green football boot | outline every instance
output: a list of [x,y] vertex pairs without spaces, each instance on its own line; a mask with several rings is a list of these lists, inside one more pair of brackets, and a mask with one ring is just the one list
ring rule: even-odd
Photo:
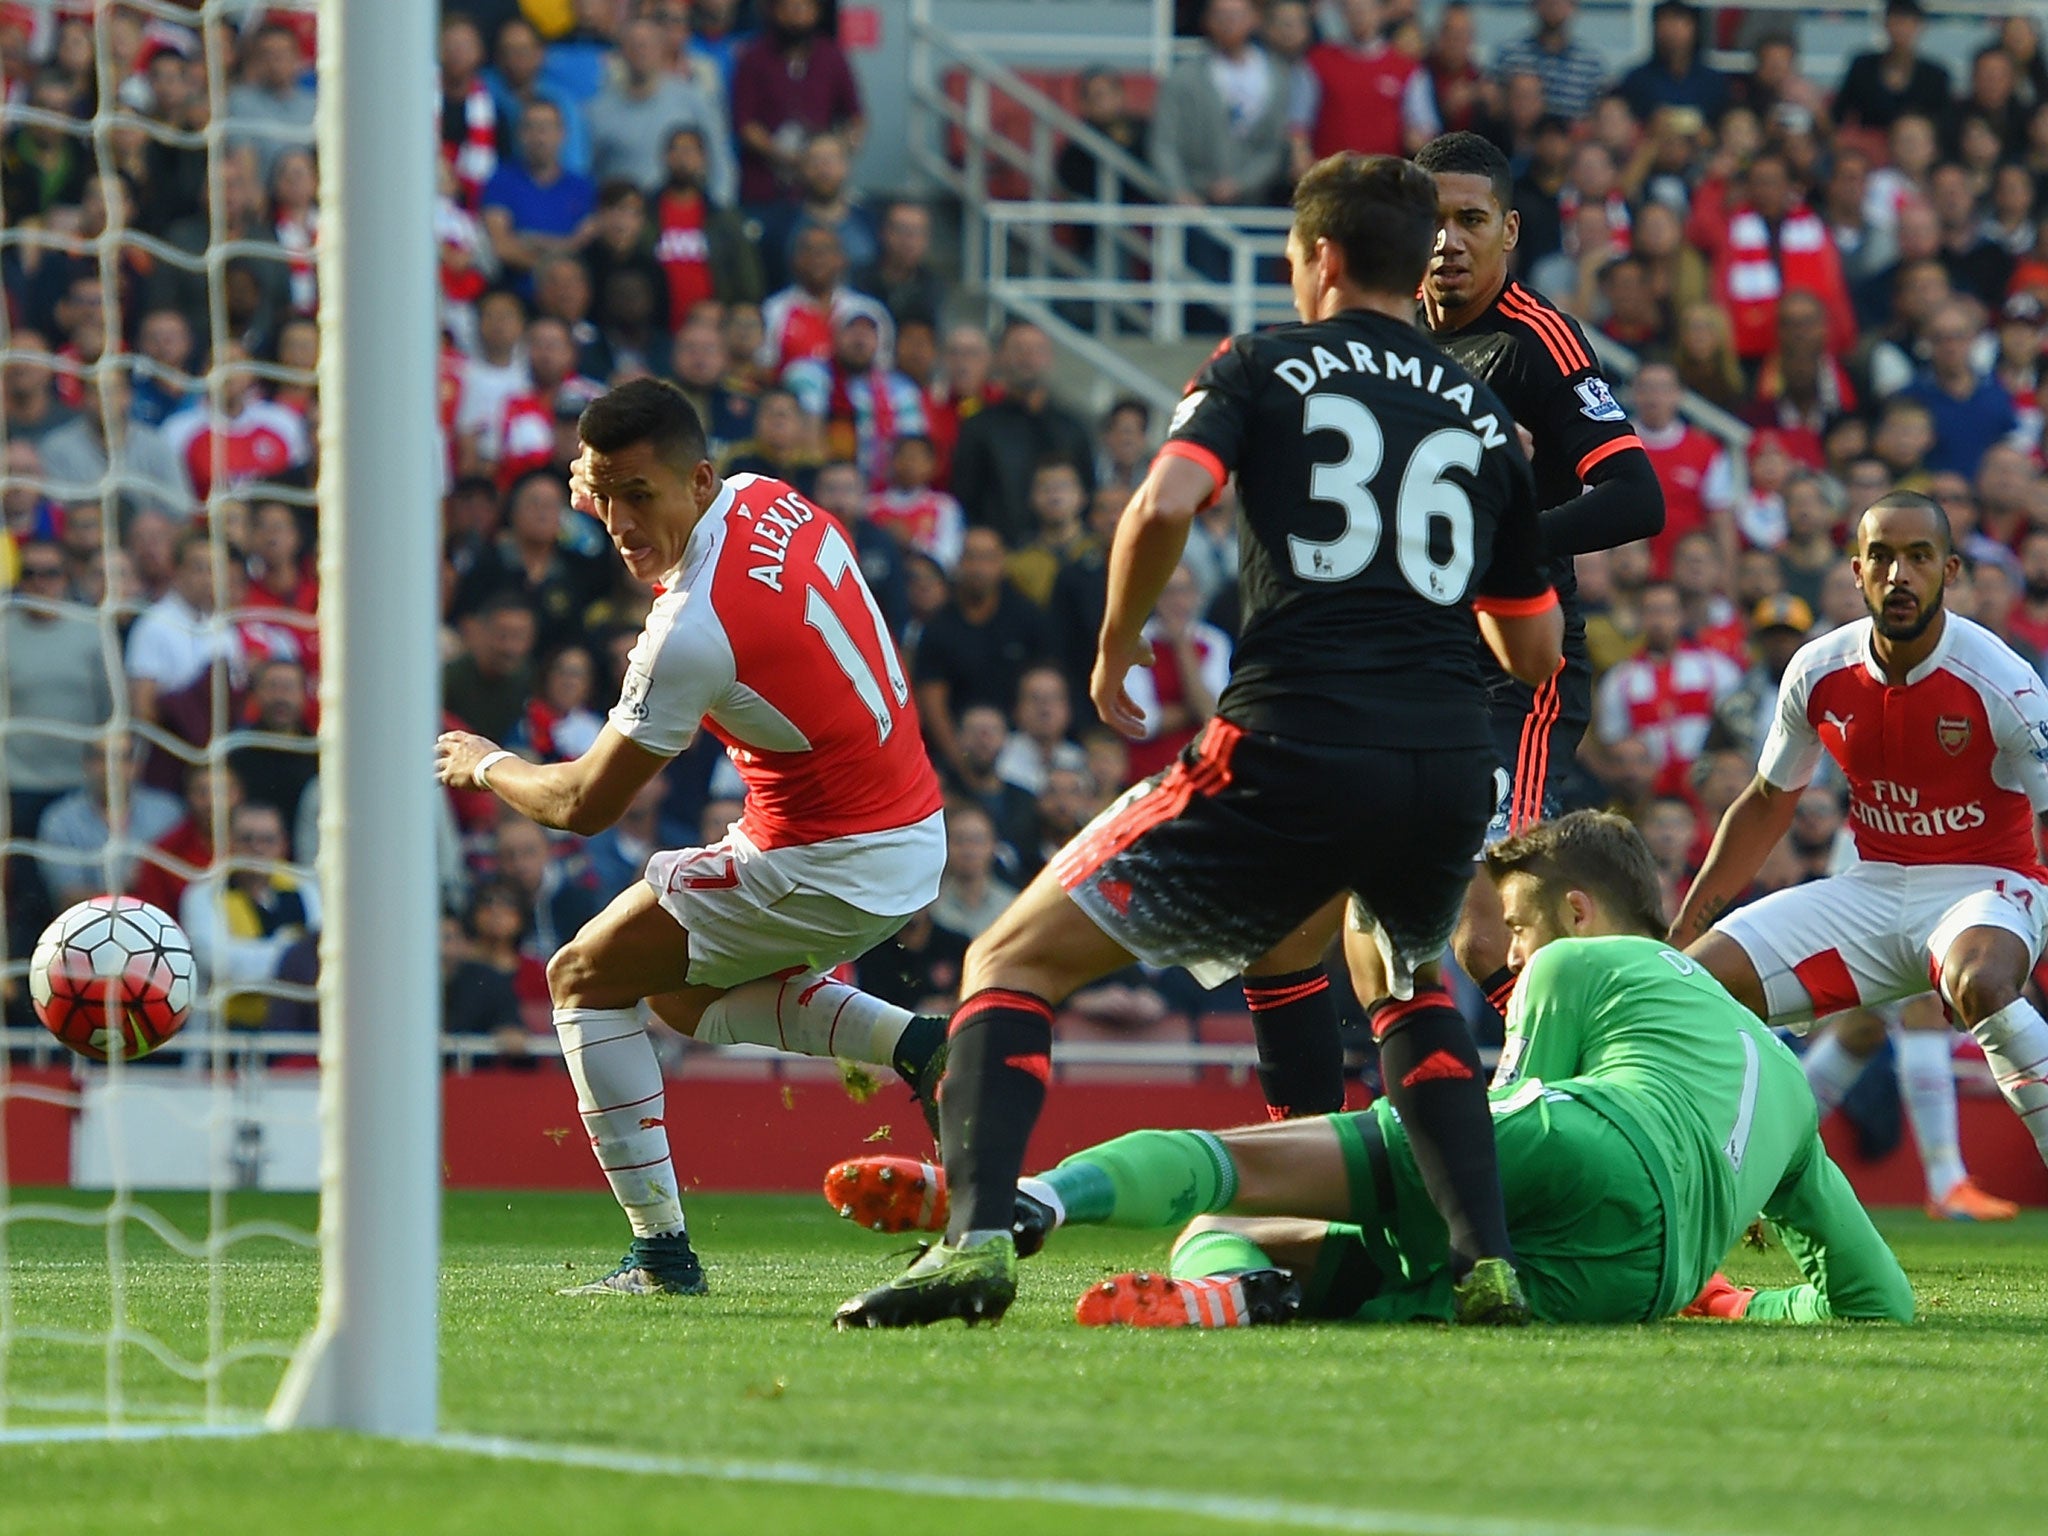
[[834,1316],[838,1329],[917,1327],[955,1317],[969,1324],[999,1321],[1016,1297],[1017,1271],[1016,1245],[1010,1235],[1001,1233],[966,1249],[943,1243],[927,1248],[898,1278],[843,1303]]

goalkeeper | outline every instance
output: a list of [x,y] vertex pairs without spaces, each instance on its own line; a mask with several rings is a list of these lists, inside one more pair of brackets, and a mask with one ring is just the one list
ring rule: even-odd
[[[1648,848],[1624,819],[1583,811],[1537,826],[1485,855],[1508,919],[1517,980],[1491,1099],[1508,1219],[1533,1314],[1556,1323],[1649,1321],[1679,1314],[1780,1321],[1912,1318],[1910,1284],[1819,1139],[1815,1104],[1795,1057],[1698,965],[1664,943],[1658,884]],[[1123,1274],[1089,1289],[1076,1308],[1080,1322],[1217,1327],[1315,1317],[1389,1321],[1453,1317],[1446,1233],[1424,1188],[1399,1121],[1383,1099],[1368,1110],[1222,1132],[1142,1130],[1076,1154],[1045,1175],[1020,1184],[1016,1221],[1020,1252],[1034,1251],[1053,1227],[1071,1222],[1138,1228],[1181,1227],[1167,1275]],[[843,1163],[827,1177],[826,1197],[851,1218],[892,1231],[945,1221],[937,1170],[900,1158]],[[1715,1267],[1760,1212],[1798,1265],[1807,1283],[1762,1291],[1733,1287]]]

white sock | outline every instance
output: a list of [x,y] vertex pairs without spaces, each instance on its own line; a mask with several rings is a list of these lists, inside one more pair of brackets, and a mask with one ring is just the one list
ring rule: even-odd
[[598,1161],[637,1238],[681,1234],[685,1223],[665,1129],[663,1082],[656,1054],[635,1009],[555,1009],[553,1020],[576,1091],[579,1111]]
[[1898,1082],[1906,1114],[1925,1170],[1929,1196],[1939,1200],[1964,1178],[1966,1171],[1960,1155],[1957,1097],[1952,1065],[1952,1041],[1947,1031],[1909,1030],[1894,1027],[1891,1031]]
[[884,1067],[893,1065],[893,1051],[914,1014],[817,972],[782,979],[766,978],[731,989],[705,1010],[694,1038],[710,1044],[751,1043],[814,1057],[837,1057]]
[[1983,1048],[2002,1095],[2019,1115],[2044,1158],[2048,1162],[2048,1022],[2022,997],[1973,1026],[1970,1032]]
[[1834,1034],[1830,1033],[1808,1049],[1802,1058],[1802,1066],[1823,1118],[1838,1106],[1867,1065],[1867,1058],[1853,1055],[1842,1046]]
[[1018,1184],[1019,1190],[1046,1205],[1052,1213],[1054,1228],[1065,1225],[1066,1213],[1063,1202],[1050,1183],[1040,1178],[1025,1177],[1020,1179]]

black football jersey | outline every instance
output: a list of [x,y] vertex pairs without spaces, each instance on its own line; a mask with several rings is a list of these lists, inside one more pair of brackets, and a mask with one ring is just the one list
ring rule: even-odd
[[1412,325],[1374,312],[1354,309],[1322,321],[1242,335],[1225,342],[1194,380],[1174,416],[1165,449],[1239,482],[1242,631],[1218,713],[1239,725],[1301,741],[1344,746],[1466,747],[1489,743],[1483,676],[1477,659],[1475,605],[1512,613],[1538,611],[1552,601],[1529,467],[1503,403]]
[[[1515,421],[1529,430],[1533,440],[1532,466],[1539,509],[1551,509],[1579,496],[1593,467],[1613,453],[1643,445],[1604,377],[1578,323],[1529,289],[1512,280],[1472,323],[1455,331],[1429,332],[1434,342],[1495,391]],[[1584,657],[1584,622],[1577,603],[1573,561],[1569,555],[1550,560],[1549,576],[1565,608],[1567,656]]]

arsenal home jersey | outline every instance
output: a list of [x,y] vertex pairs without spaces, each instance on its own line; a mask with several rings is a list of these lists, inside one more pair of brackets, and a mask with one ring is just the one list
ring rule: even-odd
[[1963,864],[2005,868],[2044,879],[2035,836],[2035,817],[2048,809],[2048,699],[2041,678],[1988,629],[1950,613],[1936,650],[1899,685],[1890,684],[1871,653],[1872,621],[1865,619],[1829,632],[1797,651],[1781,684],[1777,714],[1761,754],[1758,773],[1777,788],[1800,789],[1809,781],[1823,749],[1840,765],[1851,789],[1849,821],[1863,861],[1908,865]]

